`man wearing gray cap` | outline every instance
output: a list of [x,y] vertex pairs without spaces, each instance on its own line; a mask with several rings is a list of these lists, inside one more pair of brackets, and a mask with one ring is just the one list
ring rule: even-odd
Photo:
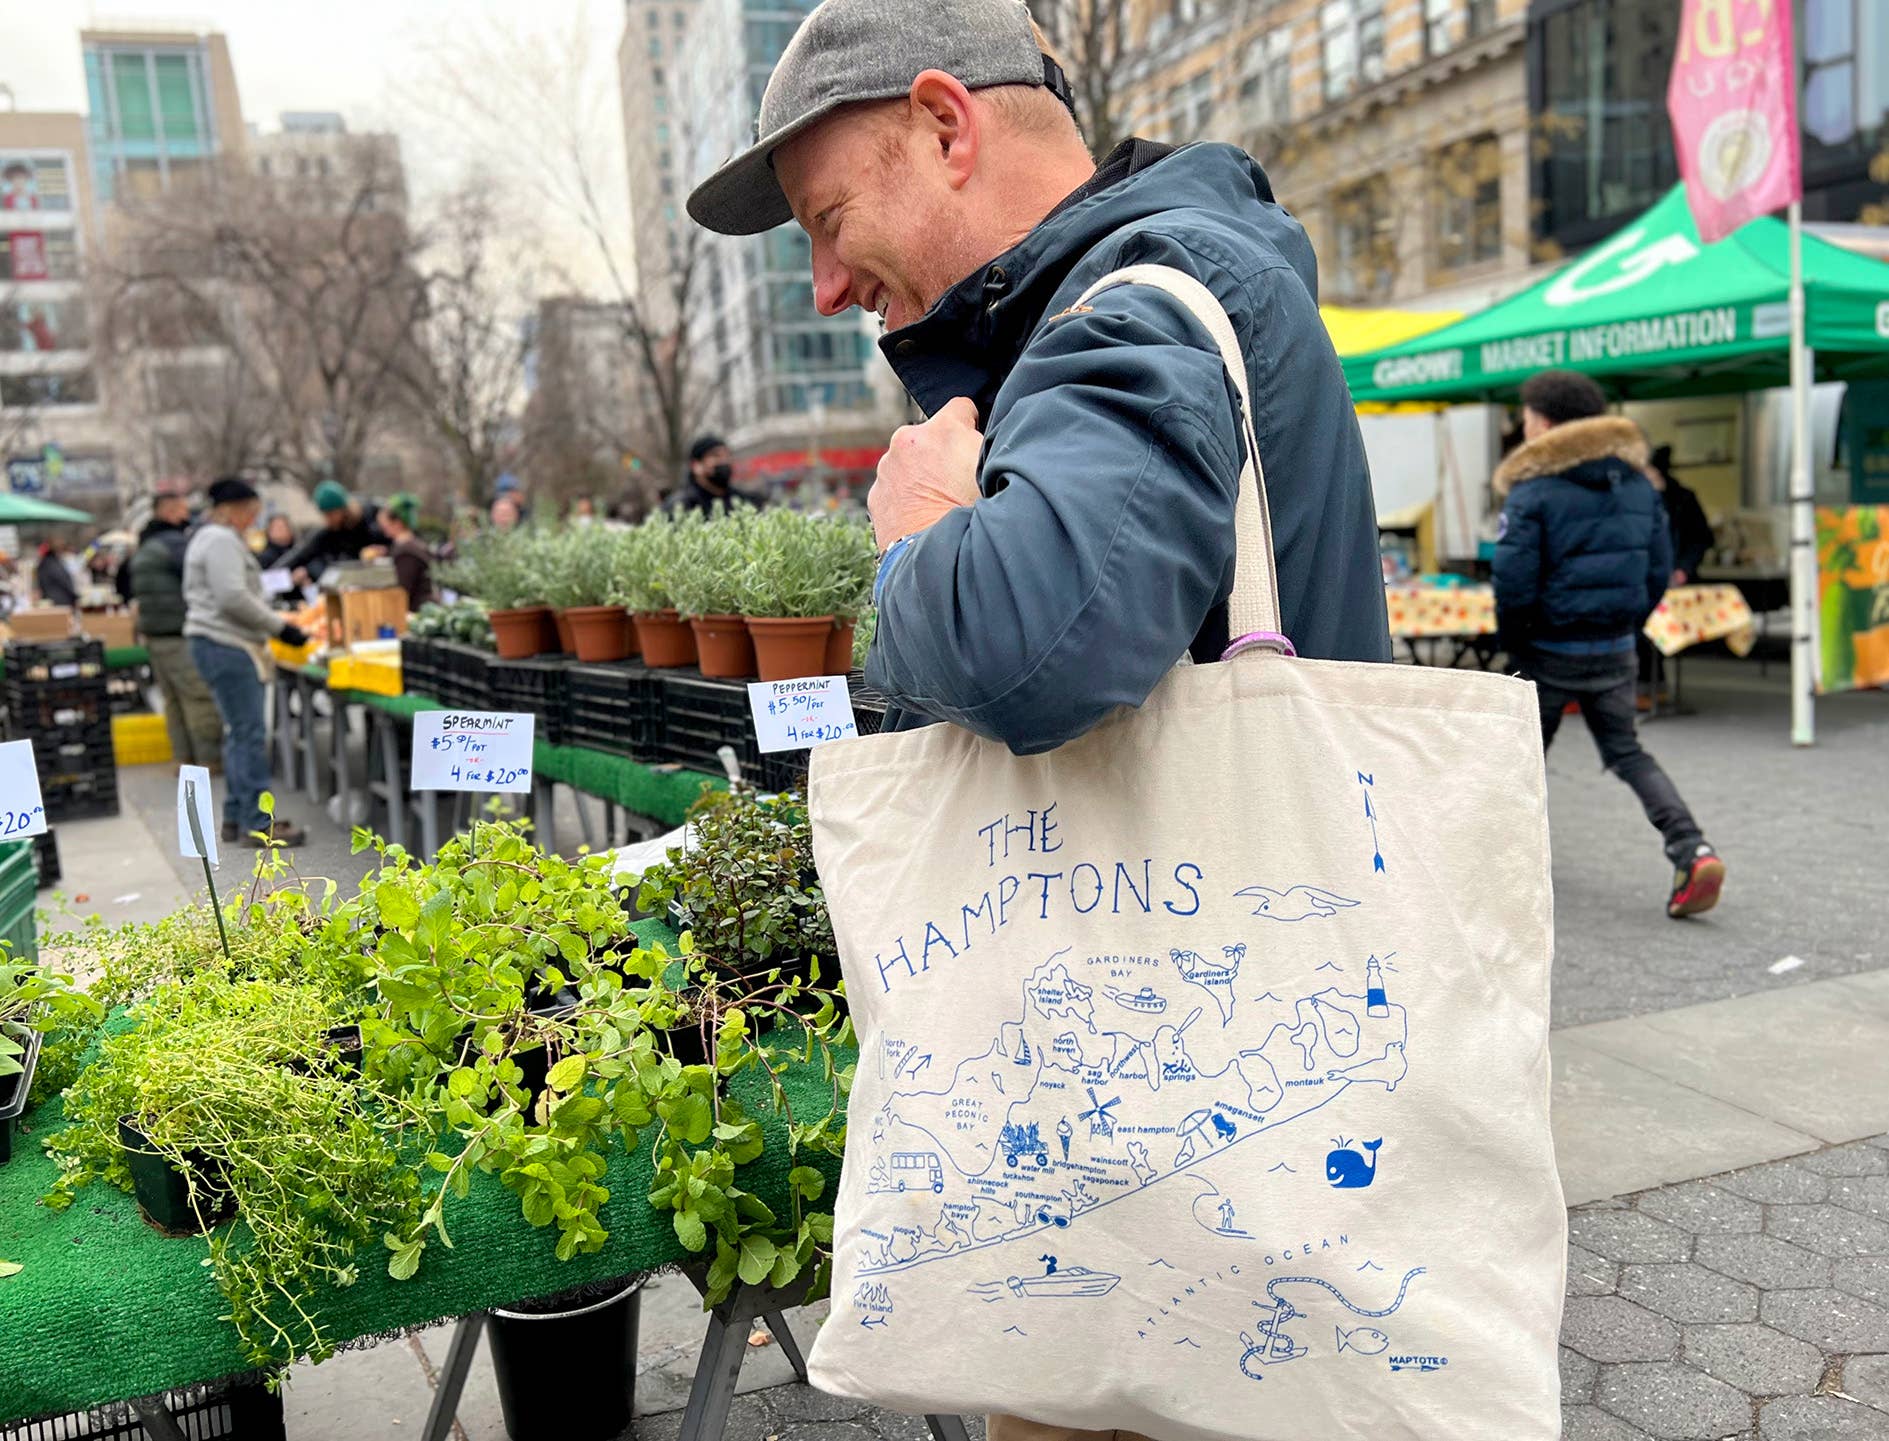
[[[1016,0],[826,0],[801,23],[764,92],[754,145],[709,177],[688,200],[693,219],[724,234],[755,234],[793,218],[810,234],[816,306],[830,316],[856,305],[883,317],[887,358],[929,420],[895,433],[868,501],[883,556],[875,589],[880,618],[866,678],[890,697],[889,728],[953,721],[1024,754],[1049,750],[1088,730],[1119,704],[1139,705],[1182,653],[1217,660],[1225,647],[1242,445],[1237,394],[1208,332],[1164,290],[1120,284],[1079,305],[1088,286],[1126,264],[1169,265],[1205,284],[1230,317],[1246,358],[1258,447],[1268,481],[1284,626],[1301,656],[1388,661],[1389,644],[1369,475],[1347,387],[1316,307],[1316,263],[1302,228],[1276,204],[1262,169],[1235,147],[1126,142],[1096,167],[1079,136],[1065,78]],[[991,1441],[1093,1435],[993,1416]]]
[[1051,749],[1087,730],[1118,704],[1139,705],[1182,652],[1216,660],[1227,643],[1224,603],[1233,575],[1233,509],[1242,451],[1236,394],[1206,330],[1165,291],[1121,284],[1078,306],[1088,285],[1125,264],[1177,267],[1207,285],[1232,320],[1247,361],[1260,457],[1268,480],[1285,627],[1300,656],[1388,661],[1389,645],[1368,468],[1343,374],[1316,309],[1316,263],[1302,227],[1275,203],[1261,167],[1233,146],[1126,142],[1096,168],[1074,122],[1067,81],[1014,0],[826,0],[799,26],[763,96],[755,144],[709,177],[688,200],[693,219],[722,233],[753,234],[794,218],[811,236],[815,304],[828,315],[856,305],[884,318],[886,356],[929,420],[895,433],[868,502],[884,557],[876,588],[880,619],[866,678],[893,699],[892,727],[949,719],[1025,754]]

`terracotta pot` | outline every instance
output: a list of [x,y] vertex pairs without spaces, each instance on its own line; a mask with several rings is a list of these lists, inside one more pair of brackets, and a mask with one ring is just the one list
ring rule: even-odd
[[561,653],[571,653],[575,651],[574,632],[569,609],[559,609],[553,612],[557,650]]
[[548,649],[544,635],[550,624],[549,608],[540,606],[495,610],[489,613],[496,652],[501,659],[527,659],[542,653]]
[[853,653],[857,621],[850,619],[836,620],[827,641],[823,674],[848,674],[853,668]]
[[644,662],[650,668],[667,668],[692,665],[697,657],[695,637],[689,624],[679,618],[677,612],[672,610],[638,613],[632,618]]
[[621,606],[573,607],[562,614],[571,631],[573,651],[581,662],[610,662],[625,659],[632,653],[632,628],[627,611]]
[[747,624],[753,644],[759,678],[764,681],[788,680],[824,674],[830,636],[834,633],[834,619],[831,615],[811,618],[747,617]]
[[756,665],[754,648],[743,618],[737,615],[714,615],[690,618],[694,634],[699,667],[703,676],[711,678],[745,678],[755,675]]

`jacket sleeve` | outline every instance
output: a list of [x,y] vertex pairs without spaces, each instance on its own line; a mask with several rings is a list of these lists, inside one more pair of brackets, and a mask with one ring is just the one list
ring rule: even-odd
[[278,636],[288,618],[273,610],[248,588],[245,559],[240,549],[242,542],[232,535],[227,544],[219,544],[204,557],[204,577],[212,595],[218,616],[234,628],[248,632],[260,640]]
[[1670,526],[1663,502],[1656,495],[1652,519],[1647,578],[1647,603],[1641,619],[1642,623],[1655,609],[1668,588],[1674,566],[1673,546]]
[[896,700],[1004,743],[1019,755],[1047,751],[1088,730],[1117,705],[1139,705],[1188,648],[1209,610],[1231,590],[1234,504],[1242,450],[1233,397],[1218,350],[1177,300],[1145,286],[1118,286],[1098,296],[1091,309],[1053,319],[1028,347],[1005,386],[1018,395],[987,447],[980,476],[983,499],[952,511],[913,539],[880,574],[879,627],[867,669],[870,682]]
[[1535,491],[1540,488],[1523,486],[1511,491],[1503,510],[1493,564],[1493,578],[1497,609],[1499,642],[1512,654],[1523,645],[1538,626],[1544,579],[1543,526]]

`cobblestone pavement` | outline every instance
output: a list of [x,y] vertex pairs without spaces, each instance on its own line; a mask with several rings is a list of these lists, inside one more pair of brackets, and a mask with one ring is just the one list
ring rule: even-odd
[[[1568,1290],[1561,1345],[1564,1441],[1889,1441],[1889,1135],[1864,1142],[1580,1207],[1571,1212]],[[726,1435],[730,1441],[926,1441],[924,1422],[789,1384],[738,1397]],[[638,1420],[634,1441],[675,1441],[679,1411]]]
[[1578,1208],[1570,1213],[1570,1262],[1561,1356],[1566,1441],[1889,1441],[1889,1135],[1865,1142]]

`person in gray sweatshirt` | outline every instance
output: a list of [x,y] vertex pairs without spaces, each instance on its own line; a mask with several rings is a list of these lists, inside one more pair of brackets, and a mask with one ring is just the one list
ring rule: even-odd
[[208,489],[211,511],[185,552],[183,590],[186,615],[183,630],[198,670],[211,690],[224,725],[225,795],[222,838],[232,843],[245,834],[256,848],[266,844],[265,834],[285,845],[301,845],[306,833],[283,817],[268,818],[260,809],[260,797],[271,781],[266,730],[266,682],[272,663],[265,644],[273,636],[292,646],[307,643],[307,633],[269,607],[264,598],[259,564],[243,539],[262,508],[257,491],[245,481],[234,477],[216,480]]

